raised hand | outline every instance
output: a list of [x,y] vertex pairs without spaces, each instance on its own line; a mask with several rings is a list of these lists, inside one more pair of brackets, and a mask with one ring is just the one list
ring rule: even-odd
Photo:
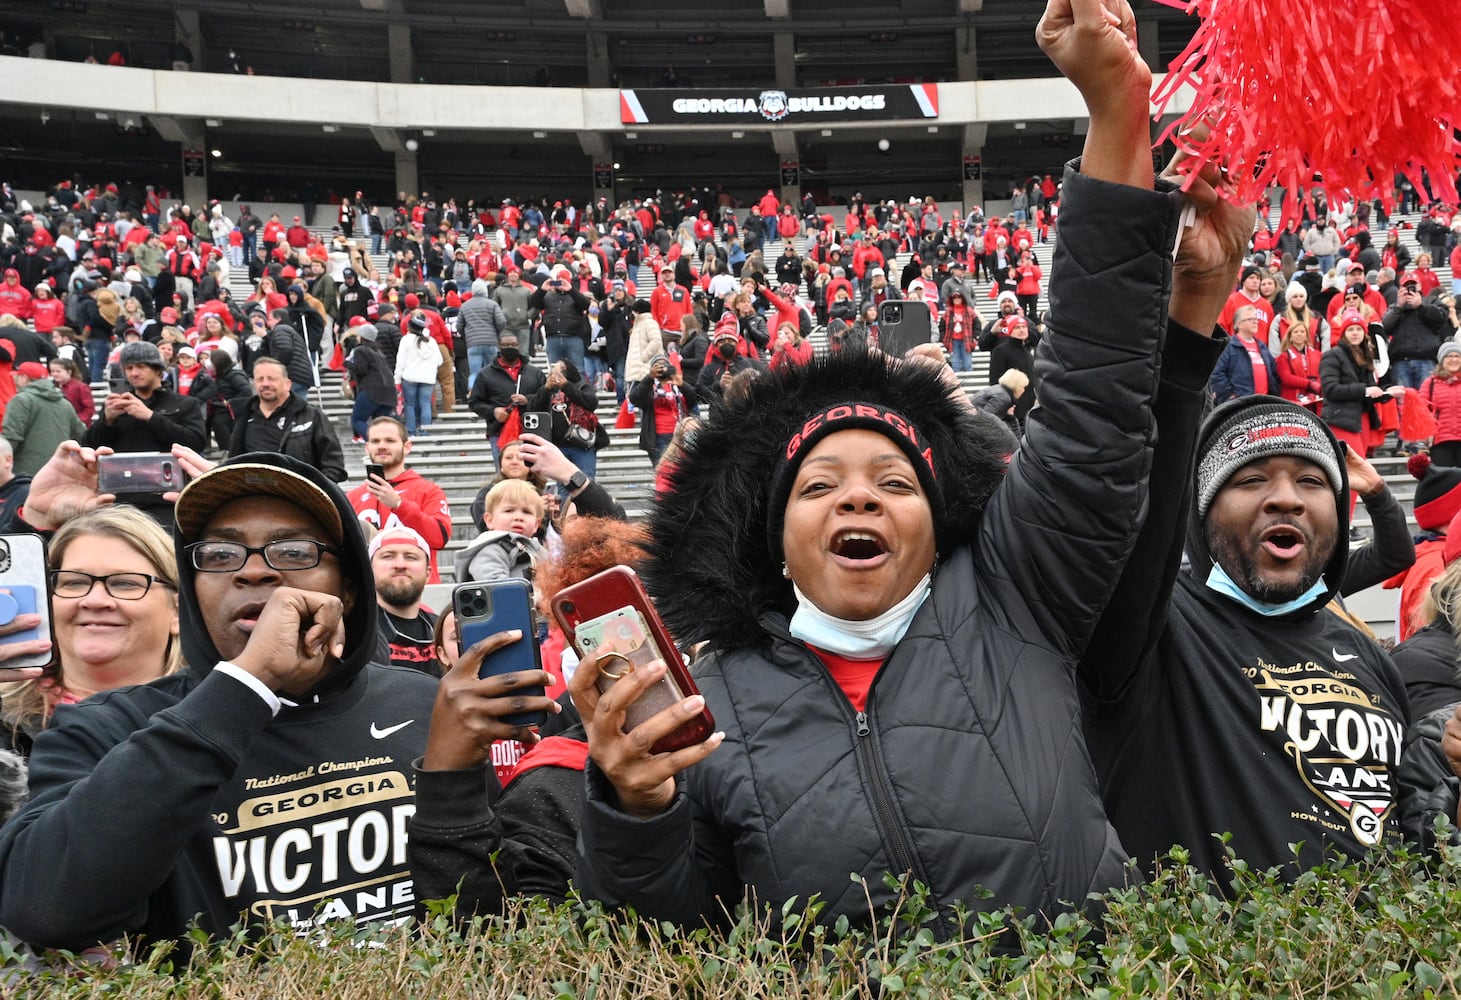
[[109,447],[87,448],[73,441],[61,442],[53,455],[33,478],[24,509],[24,520],[41,531],[56,531],[65,521],[112,502],[116,499],[112,494],[98,494],[97,457],[113,454]]
[[1056,66],[1081,92],[1093,116],[1108,110],[1125,110],[1133,100],[1139,100],[1140,114],[1145,117],[1152,84],[1152,72],[1138,53],[1135,18],[1128,0],[1050,0],[1036,30],[1036,41]]

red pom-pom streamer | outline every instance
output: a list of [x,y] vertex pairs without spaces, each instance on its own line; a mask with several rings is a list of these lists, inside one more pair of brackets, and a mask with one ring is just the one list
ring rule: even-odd
[[[1461,166],[1461,83],[1448,60],[1461,49],[1461,11],[1454,0],[1355,0],[1347,5],[1328,0],[1158,0],[1202,19],[1198,30],[1153,96],[1159,118],[1184,85],[1195,91],[1192,107],[1162,134],[1201,162],[1213,159],[1226,164],[1237,188],[1232,198],[1240,203],[1254,203],[1274,184],[1285,188],[1284,220],[1297,216],[1299,190],[1320,184],[1332,200],[1346,196],[1393,205],[1395,174],[1405,174],[1418,190],[1455,205],[1457,201],[1456,173]],[[1212,128],[1206,142],[1193,142],[1186,130],[1201,120]]]

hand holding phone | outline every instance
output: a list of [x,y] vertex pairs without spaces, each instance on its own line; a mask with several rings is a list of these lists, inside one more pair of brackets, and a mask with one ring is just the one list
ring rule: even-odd
[[120,497],[160,500],[165,493],[180,491],[190,478],[187,473],[171,453],[133,453],[111,454],[98,457],[98,492]]
[[[479,661],[477,675],[482,680],[503,675],[531,673],[544,676],[536,636],[537,617],[532,608],[531,584],[519,579],[507,579],[488,584],[470,583],[458,586],[453,593],[453,606],[461,650],[469,650],[502,632],[518,631],[523,638],[514,642],[494,645]],[[537,726],[546,721],[547,710],[540,708],[501,717],[502,721],[517,727]],[[544,696],[543,685],[513,686],[519,696],[530,698]]]
[[0,534],[0,669],[0,680],[24,680],[37,675],[34,669],[44,666],[51,658],[51,624],[44,540],[34,534]]
[[590,753],[615,787],[623,810],[643,817],[661,812],[674,800],[674,775],[713,752],[725,734],[713,732],[714,722],[683,661],[634,571],[622,566],[607,570],[560,592],[552,601],[552,612],[582,658],[569,686],[589,736]]
[[552,677],[541,669],[506,673],[483,672],[484,661],[516,644],[532,641],[532,637],[514,629],[493,633],[470,647],[463,645],[459,657],[441,681],[433,712],[422,766],[423,770],[459,770],[483,765],[490,760],[494,741],[513,738],[529,747],[540,738],[533,728],[508,722],[506,718],[523,708],[557,714],[563,707],[543,694],[543,686],[552,683]]

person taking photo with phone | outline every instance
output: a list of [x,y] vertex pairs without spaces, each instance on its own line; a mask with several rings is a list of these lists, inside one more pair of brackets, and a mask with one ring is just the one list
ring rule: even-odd
[[[942,366],[846,351],[755,379],[690,442],[652,516],[644,578],[666,624],[680,643],[706,642],[694,677],[702,691],[624,733],[627,708],[666,674],[662,666],[634,672],[600,693],[598,657],[584,659],[569,685],[591,748],[576,886],[585,896],[683,926],[722,923],[749,892],[761,906],[819,897],[822,919],[863,921],[899,899],[883,875],[910,876],[929,888],[938,938],[961,934],[954,913],[1010,906],[1048,919],[1125,880],[1124,853],[1104,811],[1094,768],[1081,736],[1073,671],[1141,523],[1156,428],[1150,409],[1168,327],[1211,330],[1223,300],[1190,293],[1202,272],[1233,280],[1250,230],[1173,270],[1184,196],[1171,183],[1154,190],[1147,109],[1152,75],[1137,53],[1135,20],[1125,0],[1050,0],[1037,32],[1041,46],[1085,96],[1091,121],[1083,158],[1067,167],[1047,338],[1039,356],[1044,392],[1020,447],[998,422],[973,410]],[[649,748],[706,707],[724,729],[685,749],[655,755]]]
[[[144,340],[123,345],[117,358],[127,384],[126,391],[113,391],[104,399],[101,415],[81,436],[81,444],[89,448],[108,447],[117,453],[138,452],[168,452],[175,443],[201,452],[207,445],[207,427],[203,405],[197,400],[168,389],[162,383],[167,366],[157,346]],[[138,505],[167,529],[172,525],[171,505],[157,500]]]
[[[0,685],[4,716],[0,743],[28,756],[36,735],[49,725],[58,707],[77,703],[98,692],[129,685],[148,683],[181,667],[177,589],[178,575],[171,540],[156,522],[133,506],[103,507],[67,520],[51,538],[47,553],[47,586],[52,606],[52,637],[18,645],[0,645],[0,668],[11,653],[54,648],[53,662],[30,676]],[[22,615],[11,624],[35,627],[35,615]]]

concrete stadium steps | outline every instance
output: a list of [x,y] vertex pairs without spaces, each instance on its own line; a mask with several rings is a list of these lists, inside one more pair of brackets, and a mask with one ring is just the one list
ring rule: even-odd
[[[415,443],[410,465],[443,487],[453,510],[453,536],[441,560],[444,577],[450,580],[452,554],[477,534],[468,510],[479,488],[496,473],[481,423],[460,401],[455,412],[440,414],[427,435]],[[653,471],[646,455],[637,447],[638,429],[613,430],[617,407],[611,393],[603,399],[597,413],[610,435],[610,445],[598,454],[599,481],[626,509],[633,521],[647,516],[653,501]],[[358,483],[365,459],[363,446],[352,443],[348,417],[351,404],[338,393],[339,374],[326,371],[319,391],[311,400],[321,401],[342,440],[352,484]],[[1417,530],[1411,510],[1416,481],[1406,471],[1404,459],[1386,456],[1373,461],[1408,514],[1412,530]],[[1367,619],[1381,626],[1394,619],[1393,592],[1375,592],[1357,596],[1351,602]],[[988,385],[988,354],[975,352],[972,372],[959,375],[968,392]],[[973,305],[986,322],[996,314],[995,301],[987,295],[991,283],[976,279]],[[1036,244],[1035,255],[1045,274],[1039,308],[1048,308],[1048,282],[1054,244]],[[1409,223],[1412,228],[1402,228],[1402,241],[1414,256],[1420,252],[1413,227],[1420,215],[1393,216],[1392,224]],[[245,270],[232,270],[230,286],[237,301],[244,301],[253,292]],[[656,283],[649,265],[641,265],[635,278],[640,295],[647,298]],[[904,253],[888,268],[890,281],[896,283],[911,254]],[[768,271],[773,272],[782,249],[778,240],[764,254]],[[1355,525],[1364,531],[1370,524],[1362,503],[1355,510]],[[1450,283],[1448,261],[1435,261],[1443,286]],[[826,349],[825,329],[818,329],[811,339],[818,350]],[[386,273],[385,254],[373,258],[379,272]],[[805,254],[808,243],[806,236],[797,238],[798,251]],[[547,363],[540,352],[532,361],[545,367]],[[1279,210],[1273,208],[1270,221],[1276,226]],[[316,227],[315,231],[327,237],[330,227]],[[105,394],[105,386],[99,386],[98,398]]]

